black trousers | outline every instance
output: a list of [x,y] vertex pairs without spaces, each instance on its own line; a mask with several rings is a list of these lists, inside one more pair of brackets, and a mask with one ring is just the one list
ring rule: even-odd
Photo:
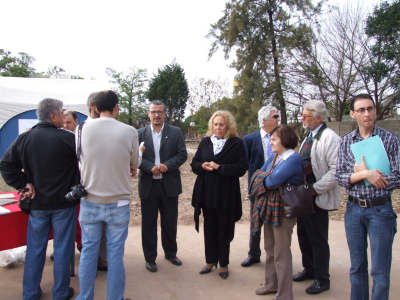
[[175,257],[177,252],[177,244],[176,240],[177,232],[178,204],[178,197],[167,197],[164,187],[164,183],[158,180],[153,180],[152,189],[149,198],[145,199],[141,199],[142,229],[142,246],[146,262],[155,262],[157,255],[157,227],[158,211],[160,211],[161,223],[161,239],[163,248],[166,256],[171,257]]
[[315,213],[313,214],[302,216],[297,218],[297,232],[300,248],[302,255],[302,263],[305,270],[310,274],[314,274],[321,284],[329,284],[330,282],[329,266],[330,254],[330,250],[328,242],[328,232],[329,224],[328,211],[322,210],[314,204]]
[[220,266],[223,267],[227,266],[229,264],[230,242],[228,234],[229,230],[229,212],[225,212],[221,210],[217,209],[209,208],[203,208],[204,224],[204,235],[205,249],[206,263],[211,264],[219,262]]
[[261,251],[260,247],[261,235],[262,230],[257,231],[254,235],[252,231],[254,227],[254,223],[252,221],[254,202],[250,201],[250,221],[251,219],[250,228],[250,232],[249,249],[248,256],[254,258],[259,259],[261,256]]

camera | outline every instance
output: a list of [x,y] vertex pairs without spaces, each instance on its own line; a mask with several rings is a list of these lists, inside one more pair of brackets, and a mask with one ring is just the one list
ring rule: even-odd
[[69,201],[73,201],[81,198],[86,196],[87,194],[86,190],[85,189],[81,184],[77,184],[71,188],[71,192],[70,192],[65,195],[65,199]]

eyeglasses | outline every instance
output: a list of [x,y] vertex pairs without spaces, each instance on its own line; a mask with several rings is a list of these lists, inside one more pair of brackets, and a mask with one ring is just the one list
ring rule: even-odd
[[309,115],[301,114],[301,118],[306,118],[304,119],[309,118],[313,117],[313,115]]
[[360,108],[356,110],[354,110],[352,111],[362,114],[366,112],[364,111],[368,111],[368,113],[370,113],[375,109],[374,106],[370,106],[366,108]]
[[273,115],[272,118],[277,119],[281,116],[278,115]]
[[155,114],[159,114],[160,115],[164,113],[164,111],[150,111],[149,110],[150,114],[154,115]]

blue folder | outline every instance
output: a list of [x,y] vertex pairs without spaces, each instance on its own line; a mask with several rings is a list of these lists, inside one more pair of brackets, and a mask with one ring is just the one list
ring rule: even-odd
[[[386,151],[381,140],[377,135],[351,145],[350,147],[356,160],[357,164],[362,164],[361,157],[364,154],[364,160],[369,171],[375,169],[383,172],[383,174],[391,174],[390,166]],[[367,186],[371,184],[368,180],[364,179],[365,185]]]

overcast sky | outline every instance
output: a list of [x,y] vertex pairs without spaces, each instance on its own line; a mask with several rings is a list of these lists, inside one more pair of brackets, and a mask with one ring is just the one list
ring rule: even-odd
[[[121,1],[83,0],[57,1],[38,0],[2,1],[0,40],[0,48],[11,51],[13,56],[20,52],[25,52],[37,59],[33,66],[38,72],[47,70],[49,66],[60,65],[70,75],[79,75],[85,78],[107,79],[105,72],[107,67],[122,71],[134,66],[148,69],[149,78],[165,65],[171,63],[174,58],[184,68],[189,85],[195,77],[215,78],[222,77],[232,81],[236,72],[228,67],[229,61],[224,60],[222,51],[215,54],[208,62],[208,52],[212,40],[204,38],[210,29],[210,24],[217,22],[222,15],[226,0],[204,0],[200,1],[184,0]],[[331,0],[330,3],[346,3],[346,0]],[[379,0],[365,0],[369,3],[379,3]]]

